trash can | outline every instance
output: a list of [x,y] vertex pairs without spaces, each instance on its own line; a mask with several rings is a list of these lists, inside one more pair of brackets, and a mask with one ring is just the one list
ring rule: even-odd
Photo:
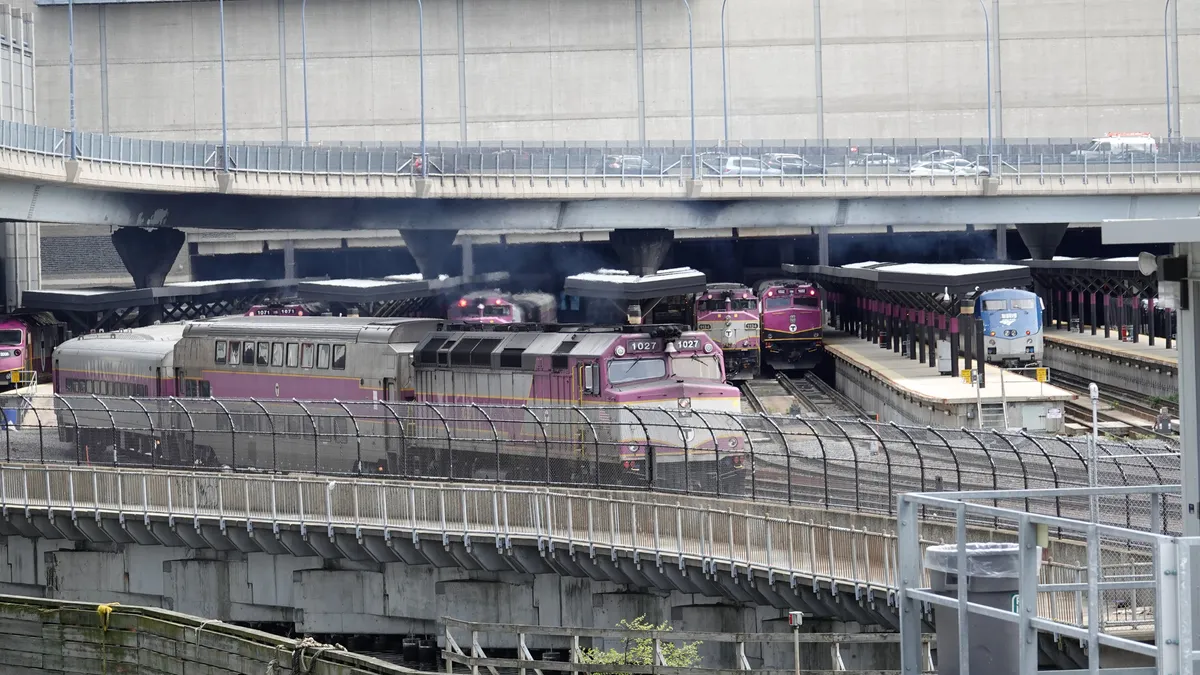
[[[969,602],[1011,611],[1018,607],[1019,573],[1019,546],[1012,543],[967,543],[967,597]],[[1019,649],[1019,631],[1016,623],[970,614],[968,618],[969,668],[972,673],[1014,673],[1018,671]],[[934,615],[937,638],[937,675],[959,675],[959,638],[957,609],[936,605]],[[930,575],[931,590],[940,595],[956,598],[958,591],[958,548],[956,544],[930,546],[926,551],[924,564]]]

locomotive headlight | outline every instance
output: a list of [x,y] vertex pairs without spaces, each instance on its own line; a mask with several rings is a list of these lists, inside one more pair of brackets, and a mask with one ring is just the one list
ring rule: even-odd
[[628,447],[629,451],[634,453],[638,452],[639,448],[639,446],[635,444],[630,444]]
[[711,343],[706,343],[704,347],[705,354],[706,353],[710,353],[713,351],[714,347]]
[[997,342],[993,339],[991,339],[987,342],[989,342],[989,345],[994,346],[996,343]]
[[1033,339],[1031,338],[1027,338],[1027,344],[1033,344]]
[[690,397],[681,397],[677,399],[678,408],[686,410],[690,410],[691,408],[692,401]]
[[619,345],[614,350],[615,354],[619,357],[625,355],[626,350],[623,346]]

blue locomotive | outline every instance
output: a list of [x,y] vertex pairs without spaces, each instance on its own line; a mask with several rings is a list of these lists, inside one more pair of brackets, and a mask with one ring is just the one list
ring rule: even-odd
[[1008,366],[1041,362],[1043,354],[1043,303],[1037,295],[1029,291],[1017,289],[998,289],[984,292],[977,297],[975,311],[982,318],[986,347],[986,363]]

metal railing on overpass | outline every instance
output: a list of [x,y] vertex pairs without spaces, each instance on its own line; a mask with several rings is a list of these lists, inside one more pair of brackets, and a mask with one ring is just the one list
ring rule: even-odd
[[[353,142],[323,142],[306,146],[277,142],[252,142],[226,146],[210,142],[154,140],[84,132],[75,136],[61,129],[0,121],[0,148],[66,159],[74,142],[76,159],[90,162],[247,173],[317,175],[469,177],[511,176],[541,178],[606,177],[684,179],[696,162],[702,178],[738,178],[912,180],[980,178],[983,166],[996,178],[1052,180],[1073,177],[1170,177],[1200,173],[1200,141],[1162,141],[1156,154],[1102,154],[1082,152],[1093,143],[1089,138],[1017,138],[995,142],[990,158],[986,138],[904,138],[832,140],[821,145],[807,140],[765,139],[724,144],[706,140],[693,157],[686,141],[652,141],[641,147],[622,141],[563,142],[487,141],[472,143],[435,142],[427,147],[424,167],[418,144]],[[932,160],[960,160],[980,168],[962,167],[951,173],[911,173],[908,167]],[[772,155],[781,162],[781,175],[762,175],[757,161]],[[630,160],[605,161],[614,156]]]
[[[139,543],[161,529],[177,534],[193,527],[200,541],[237,535],[240,541],[298,538],[377,542],[387,549],[408,541],[419,550],[423,542],[439,550],[460,547],[465,552],[516,554],[521,548],[535,557],[627,561],[647,570],[687,572],[698,583],[765,583],[779,591],[847,595],[892,607],[902,578],[925,579],[925,575],[903,578],[897,565],[897,532],[892,518],[868,515],[839,523],[804,506],[750,502],[654,492],[370,479],[334,479],[319,476],[180,471],[135,467],[0,464],[0,532],[37,537],[105,536],[108,530],[135,532]],[[1077,542],[1051,540],[1055,559],[1041,567],[1038,579],[1048,587],[1038,598],[1039,613],[1067,625],[1085,626],[1087,616],[1100,616],[1101,630],[1126,633],[1154,624],[1154,607],[1134,595],[1113,595],[1089,612],[1078,592],[1089,568]],[[1109,577],[1143,575],[1148,552],[1115,538],[1107,543],[1094,567]],[[946,520],[933,517],[946,509],[931,507],[916,537],[910,536],[912,510],[900,535],[924,549],[954,536]],[[973,519],[970,541],[1005,541],[1013,538],[985,517]],[[1145,489],[1110,490],[1105,499],[1121,500],[1120,491],[1131,493],[1142,513],[1162,508],[1163,500],[1147,503]],[[1025,496],[1017,490],[996,503],[1019,509]],[[1061,492],[1063,504],[1087,505],[1075,493]]]
[[[849,419],[737,414],[633,407],[547,407],[375,401],[312,401],[251,399],[120,398],[89,395],[9,398],[20,403],[14,422],[5,425],[0,450],[2,460],[140,467],[180,467],[247,472],[306,473],[502,483],[508,485],[550,485],[655,491],[786,503],[833,510],[892,515],[899,495],[911,491],[1041,489],[1087,486],[1086,438],[1056,437],[1009,431],[916,427]],[[1179,482],[1179,446],[1160,440],[1127,441],[1100,439],[1096,450],[1101,485],[1141,485]],[[1109,503],[1108,522],[1124,526],[1145,525],[1158,517],[1177,530],[1180,505],[1172,503],[1162,514],[1149,514],[1144,503]],[[1079,505],[1054,499],[1030,498],[1025,508],[1053,515],[1072,515]]]

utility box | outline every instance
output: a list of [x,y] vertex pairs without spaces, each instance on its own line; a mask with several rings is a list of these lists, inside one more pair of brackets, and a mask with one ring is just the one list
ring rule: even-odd
[[948,340],[939,340],[937,343],[937,364],[939,373],[943,375],[948,375],[953,374],[953,367],[951,363],[951,355],[950,344]]
[[[948,597],[957,597],[959,583],[967,583],[967,598],[969,602],[1010,611],[1018,611],[1019,571],[1019,546],[1011,543],[967,543],[967,568],[965,576],[958,573],[958,548],[956,544],[930,546],[925,553],[925,567],[929,573],[932,592]],[[968,617],[968,654],[970,673],[1014,673],[1018,671],[1019,649],[1019,624],[990,618],[971,613]],[[934,615],[937,637],[937,675],[959,675],[959,635],[957,609],[935,606]]]

